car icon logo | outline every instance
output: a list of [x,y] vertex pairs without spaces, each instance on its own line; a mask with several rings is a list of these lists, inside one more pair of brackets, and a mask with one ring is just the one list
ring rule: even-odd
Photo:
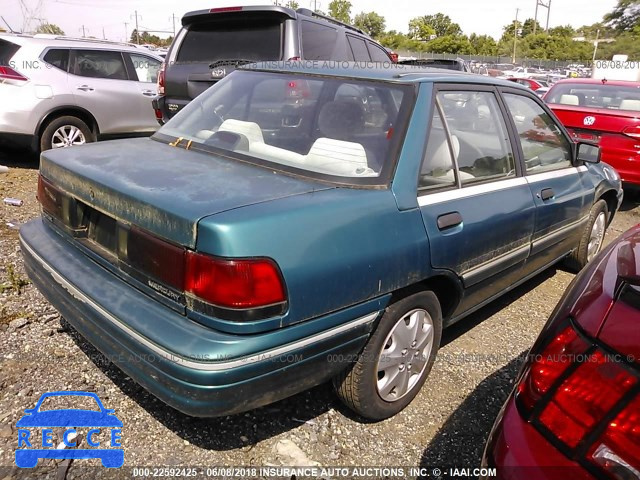
[[584,125],[587,126],[591,126],[595,124],[596,120],[597,119],[593,116],[588,116],[584,118]]
[[[15,464],[21,468],[34,468],[40,458],[67,459],[81,459],[100,458],[104,468],[120,468],[124,462],[124,451],[121,444],[121,431],[123,424],[114,414],[114,410],[105,408],[96,393],[77,391],[60,391],[44,393],[33,408],[24,410],[25,414],[16,424],[18,432],[18,447],[15,452]],[[80,408],[41,410],[43,401],[51,397],[90,397],[95,401],[100,411]],[[76,448],[77,428],[89,428],[85,438],[89,448]],[[66,448],[55,448],[53,441],[53,428],[65,430],[61,437]],[[41,441],[36,438],[35,429],[40,429]],[[110,434],[106,438],[102,430],[110,430]],[[106,442],[112,448],[102,448]]]

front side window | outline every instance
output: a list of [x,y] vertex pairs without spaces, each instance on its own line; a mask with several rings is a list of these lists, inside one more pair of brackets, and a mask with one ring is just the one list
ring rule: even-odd
[[72,72],[76,75],[85,77],[120,80],[127,80],[128,78],[123,58],[121,53],[116,51],[90,50],[77,50],[75,53],[75,59]]
[[156,83],[159,70],[161,66],[161,62],[147,56],[135,54],[130,54],[131,59],[139,82],[152,83]]
[[311,176],[329,176],[363,180],[354,183],[381,184],[376,178],[390,175],[406,120],[403,112],[407,111],[414,92],[411,86],[304,75],[239,70],[230,75],[193,101],[160,130],[159,134],[184,139],[211,149],[221,149],[255,161],[259,164],[276,164],[287,169],[295,169]]
[[470,184],[482,181],[497,180],[516,176],[515,161],[503,115],[493,92],[454,91],[440,91],[437,96],[445,116],[445,121],[448,127],[462,185]]
[[569,167],[571,166],[571,148],[569,142],[562,133],[559,127],[544,109],[533,100],[525,96],[507,93],[503,96],[515,123],[522,149],[527,173],[532,174]]

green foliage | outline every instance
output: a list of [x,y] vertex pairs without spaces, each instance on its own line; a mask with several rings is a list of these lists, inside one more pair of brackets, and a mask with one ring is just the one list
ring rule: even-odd
[[447,53],[463,55],[468,55],[473,54],[473,48],[468,38],[463,35],[444,35],[428,42],[425,47],[427,51],[435,53]]
[[550,28],[548,32],[550,36],[559,37],[566,37],[571,38],[576,36],[576,32],[572,26],[568,25],[564,25],[566,26],[561,26]]
[[[141,32],[139,42],[141,44],[150,44],[161,47],[166,46],[166,47],[170,46],[173,40],[172,36],[166,39],[162,39],[156,35],[149,34],[148,32]],[[137,31],[138,30],[134,29],[131,34],[130,41],[132,43],[138,43],[137,35]]]
[[435,34],[439,37],[448,36],[462,36],[462,30],[460,25],[452,21],[450,17],[441,13],[433,15],[427,15],[411,19],[409,23],[409,34],[412,38],[424,40],[429,39],[429,35]]
[[469,36],[469,40],[472,50],[472,54],[477,55],[493,56],[497,55],[497,44],[493,37],[486,35],[477,35],[474,33]]
[[285,3],[285,6],[294,10],[296,10],[299,8],[299,4],[297,1],[293,0],[289,0],[289,1]]
[[623,33],[631,30],[638,25],[640,25],[640,0],[618,0],[618,4],[611,13],[607,14],[604,19],[606,24],[621,33]]
[[377,38],[384,33],[386,23],[384,17],[374,12],[361,12],[354,17],[354,25],[367,33],[372,37]]
[[531,34],[533,34],[534,30],[534,25],[537,34],[543,31],[543,29],[539,22],[536,21],[532,18],[528,18],[522,23],[520,27],[521,31],[520,32],[520,37],[523,38]]
[[347,23],[352,22],[350,17],[352,5],[348,0],[332,0],[329,4],[328,8],[329,12],[329,15],[337,20]]
[[43,23],[36,29],[35,33],[49,34],[60,35],[62,36],[66,34],[65,33],[58,25],[47,23]]

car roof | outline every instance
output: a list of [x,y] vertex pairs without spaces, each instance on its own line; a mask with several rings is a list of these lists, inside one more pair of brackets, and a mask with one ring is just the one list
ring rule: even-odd
[[588,78],[572,78],[568,79],[564,79],[557,82],[553,85],[568,84],[570,83],[575,84],[615,86],[640,87],[640,82],[617,80],[607,80]]
[[330,60],[304,61],[289,62],[260,62],[243,66],[239,69],[278,72],[287,72],[361,79],[382,81],[398,83],[428,83],[439,82],[495,85],[521,89],[526,92],[530,90],[525,87],[506,80],[458,71],[427,67],[395,64],[390,62],[378,63],[372,62],[334,61]]
[[113,50],[124,51],[132,53],[143,53],[158,58],[161,62],[162,58],[158,56],[148,49],[134,44],[96,39],[67,37],[47,34],[39,34],[33,35],[9,33],[0,33],[0,39],[22,46],[37,45],[43,48],[48,47],[71,48],[83,48]]

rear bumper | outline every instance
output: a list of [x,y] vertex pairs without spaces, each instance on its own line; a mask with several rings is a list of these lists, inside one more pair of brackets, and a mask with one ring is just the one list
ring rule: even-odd
[[[129,376],[167,404],[187,414],[195,416],[221,416],[245,411],[282,399],[326,381],[348,366],[348,360],[361,351],[379,314],[379,302],[371,302],[273,332],[250,335],[232,335],[213,330],[197,323],[155,301],[91,260],[70,242],[57,233],[40,218],[23,226],[20,233],[22,250],[27,271],[34,284],[61,314],[92,344]],[[195,344],[204,342],[209,346],[206,354],[200,348],[195,354]],[[143,334],[134,326],[144,324],[154,327]],[[336,325],[336,318],[345,319],[342,323],[330,329],[326,325]],[[280,339],[281,344],[274,347],[273,339]]]
[[593,476],[580,465],[566,457],[551,444],[530,424],[522,418],[517,410],[513,396],[510,396],[497,419],[491,432],[486,446],[482,465],[492,468],[496,468],[497,474],[496,478],[503,480],[518,480],[529,478],[540,480],[564,480],[570,478],[576,480],[595,480]]

